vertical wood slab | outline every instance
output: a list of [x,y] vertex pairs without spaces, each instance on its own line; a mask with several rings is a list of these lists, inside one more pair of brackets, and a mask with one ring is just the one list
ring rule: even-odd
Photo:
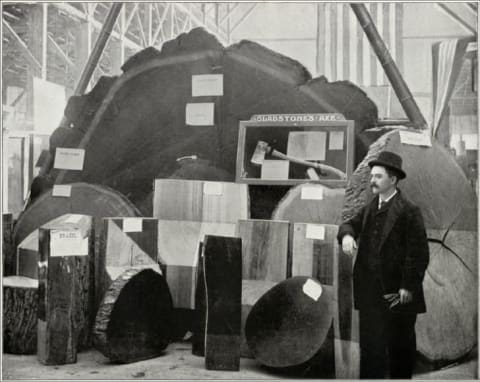
[[204,265],[204,261],[203,254],[204,256],[203,245],[204,247],[203,241],[199,243],[198,254],[199,263],[197,269],[197,274],[195,294],[195,305],[193,329],[193,335],[191,340],[192,344],[192,354],[203,357],[205,354],[205,330],[206,308],[206,304],[205,285],[203,265]]
[[243,280],[254,280],[283,281],[287,276],[288,239],[289,233],[289,222],[283,221],[257,220],[252,219],[248,220],[239,220],[237,227],[237,236],[242,239],[242,256],[243,260],[242,273]]
[[19,276],[27,277],[35,279],[38,279],[38,263],[39,259],[38,246],[38,230],[35,230],[22,241],[18,246],[16,252],[16,274]]
[[74,219],[45,228],[39,228],[39,251],[40,255],[39,270],[39,290],[37,356],[40,362],[47,365],[56,365],[72,363],[76,362],[77,351],[88,346],[90,341],[92,294],[89,286],[91,261],[93,254],[93,240],[92,217],[80,215],[71,215]]
[[35,354],[37,350],[37,319],[38,297],[38,280],[20,276],[9,276],[3,278],[3,349],[5,353],[20,354]]
[[113,218],[103,218],[103,225],[99,257],[97,265],[100,270],[96,280],[96,295],[95,300],[98,307],[111,283],[122,273],[127,269],[132,268],[151,268],[161,273],[157,259],[158,255],[158,220],[154,218],[148,218],[138,217],[130,218],[117,217]]
[[154,186],[153,216],[162,220],[178,220],[211,222],[232,223],[236,223],[238,219],[244,219],[248,218],[248,188],[246,184],[239,184],[227,182],[216,182],[192,180],[164,179],[156,179]]
[[122,363],[128,363],[148,359],[161,355],[170,340],[172,320],[172,299],[164,277],[153,269],[129,268],[117,277],[110,286],[99,308],[93,330],[95,347],[113,362]]
[[239,370],[240,356],[241,293],[242,273],[241,239],[207,235],[204,242],[204,275],[207,306],[206,325],[205,357],[206,369],[211,370]]
[[2,216],[3,238],[3,251],[2,255],[3,267],[3,275],[6,276],[13,275],[16,273],[15,264],[15,248],[13,242],[13,215],[10,213],[3,213]]

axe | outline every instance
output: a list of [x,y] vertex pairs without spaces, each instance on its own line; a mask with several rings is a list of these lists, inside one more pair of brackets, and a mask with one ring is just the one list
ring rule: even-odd
[[258,141],[258,142],[251,159],[251,163],[257,165],[262,165],[266,154],[270,154],[274,157],[309,167],[319,170],[320,175],[325,176],[329,175],[325,171],[334,173],[342,179],[346,179],[346,174],[343,172],[333,167],[324,164],[320,164],[289,156],[278,151],[272,148],[267,142],[263,141]]

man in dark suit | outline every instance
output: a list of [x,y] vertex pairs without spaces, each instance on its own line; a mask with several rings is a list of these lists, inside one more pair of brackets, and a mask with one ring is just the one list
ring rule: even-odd
[[356,216],[340,225],[337,237],[345,253],[353,255],[358,243],[358,250],[353,273],[354,299],[355,309],[359,309],[360,327],[360,378],[384,378],[388,377],[407,379],[411,378],[415,360],[416,348],[415,323],[417,315],[426,311],[422,282],[429,260],[429,249],[423,219],[419,208],[406,199],[397,187],[397,182],[407,176],[402,169],[402,158],[395,153],[384,151],[379,154],[378,159],[370,162],[371,174],[370,186],[375,197]]

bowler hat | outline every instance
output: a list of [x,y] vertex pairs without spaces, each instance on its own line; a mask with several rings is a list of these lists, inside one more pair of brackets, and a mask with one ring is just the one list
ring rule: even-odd
[[402,158],[398,155],[392,152],[388,151],[383,151],[379,153],[379,154],[376,160],[371,160],[368,164],[371,169],[374,166],[382,166],[390,169],[395,171],[398,175],[398,179],[403,179],[406,177],[406,173],[402,169]]

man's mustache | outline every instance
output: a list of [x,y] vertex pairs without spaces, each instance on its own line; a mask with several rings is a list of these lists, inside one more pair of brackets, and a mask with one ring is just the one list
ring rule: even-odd
[[371,188],[378,188],[378,185],[377,185],[373,183],[373,184],[370,185]]

